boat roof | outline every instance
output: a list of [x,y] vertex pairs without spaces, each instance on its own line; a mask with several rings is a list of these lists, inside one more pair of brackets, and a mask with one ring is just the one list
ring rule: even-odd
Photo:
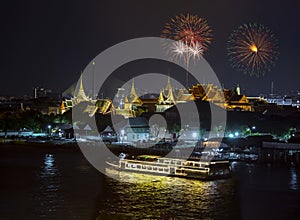
[[157,158],[161,158],[161,156],[151,155],[140,155],[136,157],[141,158],[151,158],[156,159]]
[[176,161],[191,162],[195,162],[205,164],[216,164],[229,163],[229,161],[227,160],[208,161],[193,160],[189,159],[185,160],[186,159],[176,158],[168,158],[160,156],[152,155],[140,155],[138,156],[137,157],[137,158],[152,159],[156,159],[169,160]]

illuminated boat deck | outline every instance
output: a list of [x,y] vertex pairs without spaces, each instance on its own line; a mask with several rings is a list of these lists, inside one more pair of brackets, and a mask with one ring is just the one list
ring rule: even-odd
[[229,161],[221,161],[205,162],[184,160],[180,159],[166,158],[161,158],[157,156],[152,156],[145,155],[137,157],[134,161],[134,159],[121,159],[118,165],[113,165],[114,167],[124,171],[139,172],[152,174],[159,175],[164,175],[182,177],[200,179],[220,178],[229,176],[231,172]]

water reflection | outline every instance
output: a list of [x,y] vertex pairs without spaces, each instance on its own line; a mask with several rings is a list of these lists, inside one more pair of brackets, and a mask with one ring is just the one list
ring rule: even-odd
[[56,167],[54,165],[54,158],[53,154],[45,154],[44,161],[44,163],[42,167],[43,171],[42,170],[41,176],[45,176],[56,175],[56,171],[57,171]]
[[51,214],[57,213],[58,209],[64,206],[63,205],[64,200],[61,193],[59,193],[60,188],[61,184],[61,175],[55,163],[55,158],[53,154],[49,154],[45,154],[43,162],[39,176],[40,182],[40,186],[36,196],[35,195],[35,200],[38,200],[39,204],[38,211],[39,209],[40,215],[38,216],[42,217],[51,216]]
[[239,214],[228,211],[228,207],[232,207],[233,210],[238,208],[233,205],[233,188],[231,179],[214,181],[202,181],[171,177],[162,177],[145,174],[141,174],[126,172],[119,172],[120,179],[124,181],[118,181],[114,179],[108,178],[106,185],[108,186],[107,193],[104,198],[100,198],[100,207],[98,219],[147,219],[151,218],[158,219],[185,219],[189,218],[196,219],[202,219],[229,218],[228,213],[231,213],[231,218]]
[[299,189],[298,179],[298,175],[296,167],[292,166],[294,167],[290,167],[290,177],[289,188],[293,190],[295,190]]

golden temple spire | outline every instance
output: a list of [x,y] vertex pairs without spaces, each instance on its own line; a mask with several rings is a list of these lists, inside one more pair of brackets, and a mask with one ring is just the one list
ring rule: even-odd
[[170,71],[168,74],[168,80],[166,88],[166,90],[170,91],[171,89],[172,91],[172,88],[170,80]]
[[175,104],[176,103],[175,100],[172,89],[170,90],[169,90],[167,98],[165,101],[165,103],[170,104]]
[[171,85],[170,75],[170,71],[168,74],[168,80],[166,88],[167,95],[166,96],[165,103],[172,104],[170,103],[175,104],[175,99],[173,93],[173,89]]
[[137,96],[137,94],[135,90],[134,81],[134,77],[132,80],[132,83],[130,95],[133,96]]
[[158,98],[158,103],[160,104],[164,103],[165,100],[164,99],[163,92],[161,91]]
[[89,99],[86,95],[84,90],[82,77],[82,73],[81,72],[80,80],[80,84],[79,89],[77,95],[77,101],[78,103],[82,101],[88,101]]
[[82,77],[82,73],[81,71],[80,80],[80,85],[79,90],[84,90],[83,87]]
[[134,84],[134,77],[132,80],[132,84],[131,91],[128,98],[129,100],[129,102],[138,104],[142,104],[142,102],[136,92]]

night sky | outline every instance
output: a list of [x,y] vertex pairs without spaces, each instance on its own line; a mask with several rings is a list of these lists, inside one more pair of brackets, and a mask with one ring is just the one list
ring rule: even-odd
[[[227,88],[234,88],[238,83],[247,95],[258,95],[262,93],[270,93],[271,81],[274,81],[274,91],[280,93],[286,93],[300,89],[299,53],[300,45],[300,30],[299,26],[300,16],[300,3],[296,0],[254,0],[250,1],[232,0],[203,0],[183,1],[165,0],[111,1],[45,0],[14,0],[2,2],[0,15],[1,31],[1,68],[0,95],[18,95],[31,94],[33,86],[42,86],[57,92],[62,92],[78,80],[81,71],[94,57],[107,48],[125,40],[141,37],[159,36],[166,22],[176,15],[182,13],[190,13],[206,18],[213,31],[213,40],[208,52],[205,57],[215,71],[221,83]],[[270,28],[274,32],[279,43],[279,56],[275,67],[263,77],[248,76],[232,69],[226,55],[226,43],[231,32],[240,25],[249,22],[254,22],[262,24]],[[161,71],[168,72],[167,68]]]

